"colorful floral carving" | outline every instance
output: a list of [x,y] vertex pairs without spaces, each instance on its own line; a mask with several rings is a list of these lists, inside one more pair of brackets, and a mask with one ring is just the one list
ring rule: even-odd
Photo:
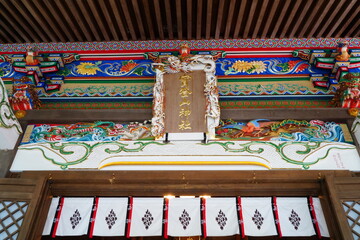
[[[266,64],[262,61],[253,61],[249,62],[241,60],[238,60],[230,67],[228,71],[232,71],[235,70],[236,72],[253,73],[258,73],[258,74],[266,71]],[[225,74],[230,74],[227,72],[225,72]]]
[[239,60],[235,62],[234,63],[225,73],[225,75],[229,74],[240,73],[246,73],[250,74],[252,73],[256,73],[258,74],[266,71],[266,64],[262,61],[253,61],[249,62],[241,60]]
[[349,139],[345,139],[344,129],[340,125],[333,122],[325,122],[318,120],[305,121],[305,120],[300,121],[294,120],[284,120],[280,122],[271,121],[264,119],[258,119],[247,122],[236,122],[230,119],[229,120],[221,121],[219,126],[216,129],[217,139],[230,139],[247,140],[278,141],[324,141],[341,142],[352,141]]
[[76,72],[83,75],[94,75],[98,72],[96,71],[101,71],[99,67],[97,66],[99,65],[103,62],[99,61],[95,63],[85,62],[80,63],[76,68]]
[[120,70],[122,71],[120,72],[129,72],[137,66],[140,65],[136,63],[132,60],[124,62],[123,61],[123,65]]
[[232,66],[232,68],[239,72],[246,72],[252,68],[252,64],[250,62],[242,61],[239,60],[235,62]]
[[217,75],[242,75],[273,74],[280,75],[301,73],[305,74],[310,73],[315,73],[324,74],[328,71],[321,69],[313,69],[306,61],[288,57],[280,58],[276,57],[272,58],[267,58],[263,57],[261,58],[247,58],[247,60],[239,59],[219,59],[217,62]]
[[295,71],[296,73],[301,72],[309,67],[309,64],[305,63],[303,63],[297,67],[298,63],[303,62],[302,60],[298,60],[294,61],[289,61],[284,63],[280,63],[276,65],[279,67],[280,67],[282,72],[287,72],[292,70],[296,67]]
[[153,139],[150,132],[151,125],[146,121],[142,123],[135,122],[127,124],[117,124],[113,122],[107,122],[100,121],[93,123],[82,122],[73,124],[52,124],[32,125],[33,129],[30,136],[28,143],[51,142],[55,142],[59,141],[64,142],[72,142],[76,141],[80,142],[91,141],[116,141],[120,140],[124,141],[128,140],[149,139]]
[[259,74],[260,73],[265,72],[267,67],[266,64],[262,61],[255,61],[251,62],[253,65],[253,66],[252,72],[255,72]]

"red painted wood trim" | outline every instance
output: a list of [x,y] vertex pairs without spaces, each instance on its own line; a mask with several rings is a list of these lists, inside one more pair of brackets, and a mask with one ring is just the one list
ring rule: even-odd
[[240,233],[242,238],[245,238],[245,236],[244,223],[242,209],[241,201],[241,197],[239,196],[237,197],[238,203],[238,209],[239,219],[240,229],[241,233]]
[[93,208],[91,222],[89,237],[90,238],[94,237],[93,236],[94,227],[96,218],[97,211],[98,209],[98,205],[99,199],[97,196],[95,199],[95,206]]
[[278,212],[277,199],[276,197],[273,197],[273,208],[275,215],[275,222],[277,227],[279,238],[282,238],[281,226],[280,225],[279,216]]
[[129,238],[130,238],[130,234],[131,224],[132,217],[133,203],[133,197],[130,197],[130,200],[128,210],[127,228],[126,237]]
[[58,207],[56,216],[53,230],[52,237],[53,238],[57,237],[56,236],[56,232],[58,227],[59,221],[61,214],[64,202],[64,198],[62,197],[61,196],[60,201],[59,207]]
[[203,198],[201,199],[202,203],[202,209],[201,207],[202,218],[203,234],[203,238],[206,238],[207,237],[206,224],[206,198]]
[[168,237],[168,217],[169,203],[169,199],[167,198],[165,198],[165,207],[164,216],[165,214],[164,219],[164,238],[167,239]]

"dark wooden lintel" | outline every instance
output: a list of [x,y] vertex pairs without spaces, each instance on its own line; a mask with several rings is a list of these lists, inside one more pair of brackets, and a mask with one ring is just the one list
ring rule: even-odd
[[321,182],[326,174],[336,175],[344,177],[351,177],[351,172],[347,171],[333,171],[276,170],[272,171],[105,171],[95,171],[77,171],[33,172],[25,172],[21,174],[21,178],[28,178],[47,177],[51,184],[51,190],[53,195],[73,196],[143,196],[185,195],[240,196],[307,196],[311,195],[316,196],[322,195],[321,188]]
[[[152,117],[152,109],[93,109],[91,110],[32,110],[28,111],[25,117],[19,121],[23,124],[34,123],[65,123],[81,121],[116,121],[120,122],[135,121],[141,121],[150,120]],[[277,109],[273,109],[227,109],[221,110],[221,119],[246,120],[260,119],[279,120],[289,119],[302,120],[310,120],[315,119],[348,123],[349,125],[354,119],[348,114],[347,109],[339,108],[313,108],[309,109],[301,108],[281,108]]]

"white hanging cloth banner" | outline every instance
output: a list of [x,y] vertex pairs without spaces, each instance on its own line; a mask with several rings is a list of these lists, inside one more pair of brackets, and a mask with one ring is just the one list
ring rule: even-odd
[[57,220],[56,220],[52,236],[76,236],[87,235],[88,231],[93,204],[94,198],[62,198],[57,215]]
[[46,220],[42,235],[45,236],[45,235],[49,235],[51,234],[51,230],[54,222],[56,213],[57,211],[57,206],[58,208],[60,198],[58,197],[54,197],[51,202],[47,216],[47,220]]
[[128,230],[129,237],[135,237],[158,236],[162,236],[163,216],[163,212],[164,198],[135,198],[135,196],[132,200],[132,210],[128,217],[129,220],[128,225],[129,232]]
[[92,236],[125,236],[125,231],[126,219],[128,204],[128,198],[108,198],[102,197],[104,198],[96,198],[93,213],[89,237],[92,238]]
[[168,231],[164,233],[165,237],[170,236],[186,237],[193,236],[198,236],[202,235],[201,227],[200,204],[200,198],[170,198],[168,204],[168,208],[167,219],[167,228],[165,228],[165,232],[167,230]]
[[273,236],[278,234],[276,229],[272,205],[272,201],[271,197],[239,197],[240,212],[239,214],[240,216],[242,232],[242,237],[247,236]]
[[235,197],[231,198],[203,198],[202,201],[203,202],[202,207],[204,229],[203,234],[204,237],[209,236],[209,237],[224,236],[230,236],[234,235],[239,234],[239,226],[238,215],[237,211],[236,198]]
[[307,198],[295,198],[273,197],[274,205],[276,206],[275,211],[277,211],[278,219],[278,233],[280,237],[284,236],[285,237],[300,236],[304,237],[308,236],[312,236],[316,234],[314,228],[310,212]]
[[319,238],[324,237],[330,237],[330,236],[325,219],[325,217],[321,206],[320,199],[318,198],[313,197],[309,197],[309,201],[311,209],[311,212],[314,224],[315,224],[317,234]]

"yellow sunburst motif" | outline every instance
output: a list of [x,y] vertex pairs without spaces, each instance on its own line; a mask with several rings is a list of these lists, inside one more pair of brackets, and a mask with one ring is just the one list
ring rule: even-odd
[[265,72],[266,70],[266,64],[264,62],[260,61],[253,61],[252,63],[254,70],[253,68],[253,72],[260,73]]
[[235,62],[232,66],[232,68],[236,70],[238,72],[245,72],[252,68],[252,64],[250,62],[242,61],[239,60]]
[[94,75],[98,72],[96,71],[100,71],[100,69],[96,64],[88,62],[81,62],[76,68],[76,72],[82,75]]

